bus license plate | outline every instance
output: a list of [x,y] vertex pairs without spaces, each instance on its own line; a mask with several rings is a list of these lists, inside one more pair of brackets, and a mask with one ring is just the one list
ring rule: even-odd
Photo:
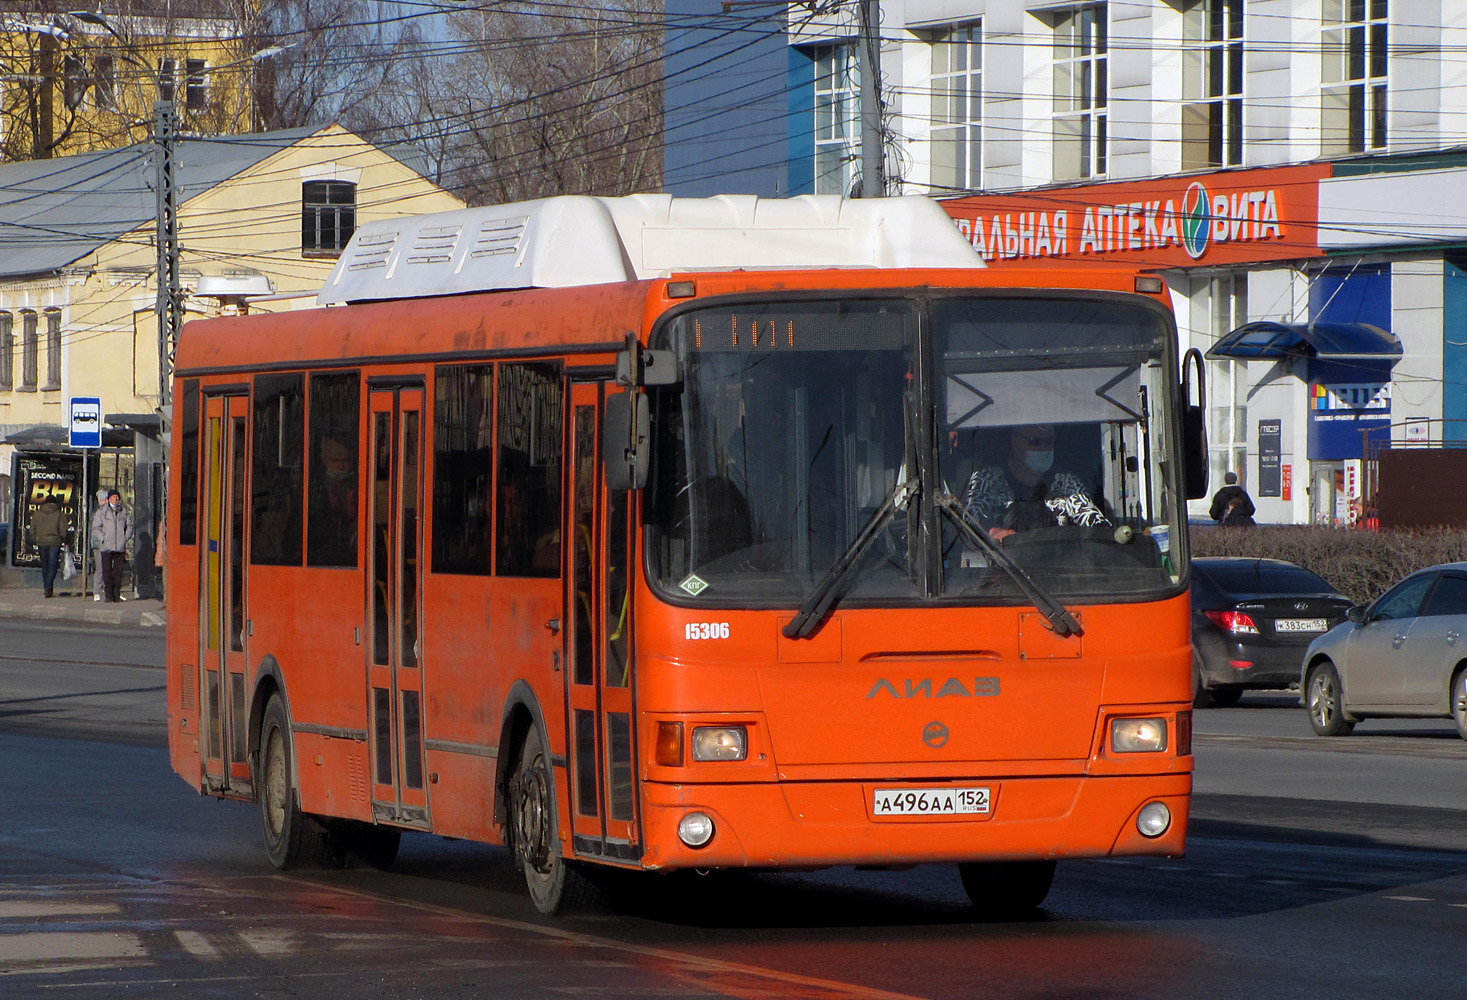
[[1277,619],[1275,623],[1275,630],[1281,632],[1323,632],[1327,630],[1327,619],[1321,618]]
[[879,788],[874,790],[872,812],[874,816],[916,816],[986,814],[990,811],[990,787],[967,787],[963,788],[927,789]]

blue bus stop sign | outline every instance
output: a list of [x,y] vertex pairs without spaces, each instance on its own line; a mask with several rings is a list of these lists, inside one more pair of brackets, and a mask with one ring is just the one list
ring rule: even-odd
[[70,398],[70,427],[69,444],[75,448],[100,448],[102,444],[102,415],[100,397],[75,396]]

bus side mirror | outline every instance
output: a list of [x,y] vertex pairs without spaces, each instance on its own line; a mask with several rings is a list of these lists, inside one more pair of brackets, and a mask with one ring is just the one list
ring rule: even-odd
[[1184,461],[1185,492],[1188,499],[1206,498],[1208,490],[1208,452],[1203,411],[1200,406],[1185,406],[1182,413]]
[[650,432],[650,411],[645,397],[635,389],[607,397],[603,417],[603,461],[607,488],[614,490],[642,489],[647,483],[650,458],[648,443]]
[[[1206,498],[1208,485],[1208,452],[1205,421],[1206,403],[1206,386],[1203,368],[1203,356],[1197,348],[1187,350],[1182,360],[1182,379],[1179,398],[1181,412],[1184,486],[1187,499]],[[1192,374],[1195,370],[1197,403],[1192,403]]]

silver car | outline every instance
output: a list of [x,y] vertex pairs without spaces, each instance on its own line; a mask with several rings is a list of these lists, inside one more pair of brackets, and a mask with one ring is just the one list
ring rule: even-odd
[[1301,677],[1303,700],[1315,733],[1326,736],[1347,735],[1358,721],[1370,717],[1452,717],[1462,738],[1467,738],[1467,562],[1434,566],[1409,575],[1371,604],[1352,607],[1347,613],[1348,620],[1311,642],[1304,656]]

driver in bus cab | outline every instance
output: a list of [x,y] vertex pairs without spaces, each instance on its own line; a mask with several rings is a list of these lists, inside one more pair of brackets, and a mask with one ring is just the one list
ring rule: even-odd
[[1019,531],[1051,525],[1072,524],[1087,526],[1110,524],[1109,520],[1099,505],[1089,494],[1082,480],[1071,472],[1053,470],[1057,428],[1052,424],[1030,424],[1010,428],[1007,437],[1007,453],[999,464],[979,466],[968,479],[963,498],[964,507],[987,528],[990,537],[998,541]]

